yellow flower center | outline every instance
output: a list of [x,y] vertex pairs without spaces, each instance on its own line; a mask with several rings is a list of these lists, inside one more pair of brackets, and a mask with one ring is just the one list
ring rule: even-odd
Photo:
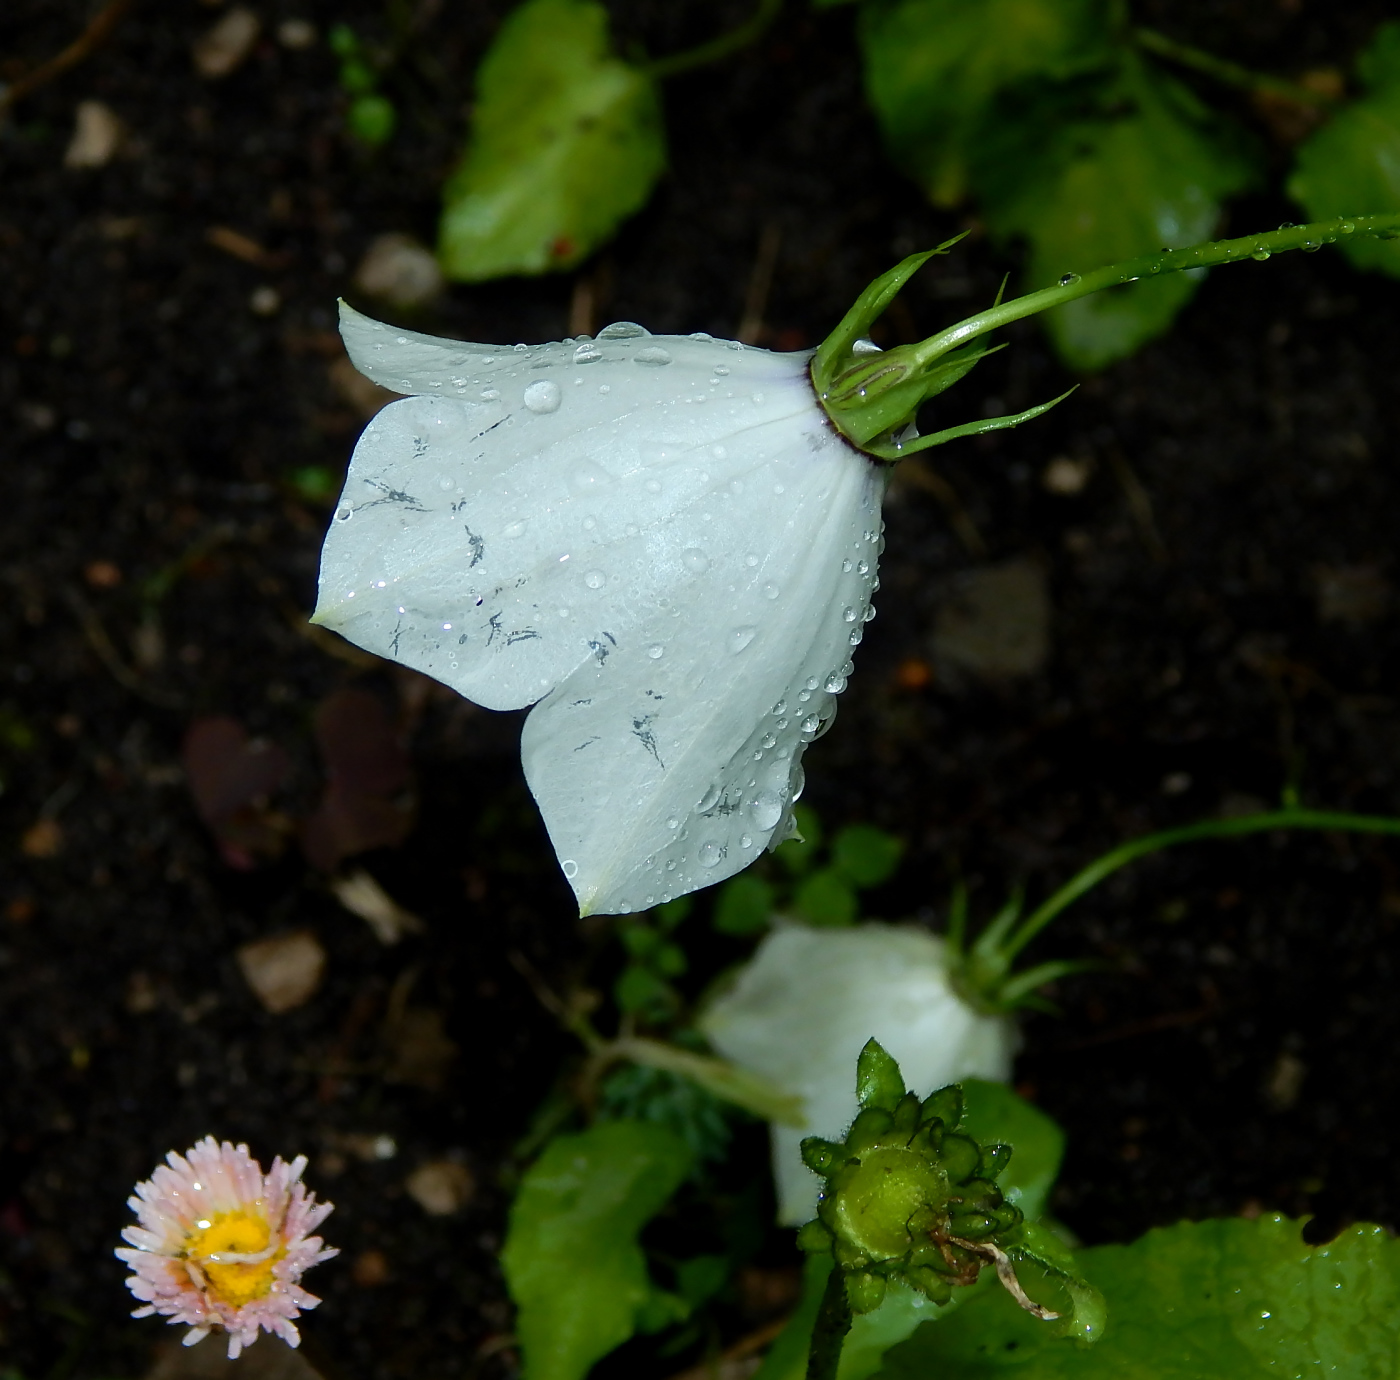
[[261,1213],[245,1208],[199,1220],[186,1241],[185,1257],[197,1266],[206,1278],[208,1294],[232,1307],[239,1307],[270,1292],[274,1280],[273,1266],[287,1254],[283,1245],[271,1249],[272,1230]]

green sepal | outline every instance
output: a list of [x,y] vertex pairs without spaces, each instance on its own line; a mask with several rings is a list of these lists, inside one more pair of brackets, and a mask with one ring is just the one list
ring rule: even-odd
[[1013,1152],[1011,1146],[1003,1144],[984,1145],[976,1176],[980,1179],[995,1180],[1010,1162]]
[[796,1243],[800,1249],[809,1254],[831,1254],[833,1238],[832,1234],[819,1218],[813,1218],[798,1229]]
[[845,1157],[845,1147],[819,1137],[806,1137],[801,1142],[800,1149],[804,1164],[816,1174],[825,1177],[833,1173]]
[[954,1084],[935,1091],[926,1098],[922,1105],[922,1119],[927,1122],[937,1119],[950,1131],[956,1130],[961,1123],[964,1107],[963,1091],[959,1085]]
[[1043,414],[1070,396],[1080,385],[1075,385],[1056,398],[1019,413],[962,424],[904,442],[893,441],[867,444],[861,448],[880,459],[897,460],[926,449],[957,439],[1012,428]]
[[871,327],[889,306],[908,280],[932,257],[946,253],[970,232],[965,231],[931,250],[911,255],[870,283],[816,352],[811,362],[811,376],[819,398],[828,391],[834,378],[855,358],[854,345],[868,335]]
[[921,1114],[921,1102],[916,1093],[906,1093],[897,1104],[894,1114],[894,1131],[912,1136],[917,1132]]
[[892,1114],[906,1095],[905,1085],[897,1061],[872,1037],[862,1049],[857,1061],[857,1098],[862,1108],[880,1108]]
[[967,1136],[955,1133],[945,1136],[940,1153],[940,1159],[951,1181],[958,1184],[964,1183],[975,1174],[981,1158],[981,1148],[975,1140]]
[[857,1155],[864,1149],[874,1144],[887,1134],[893,1128],[893,1115],[881,1107],[866,1107],[859,1112],[848,1133],[845,1145],[849,1154]]
[[879,1307],[884,1300],[887,1288],[887,1281],[879,1275],[864,1271],[858,1271],[847,1274],[845,1281],[847,1300],[853,1313],[858,1314],[868,1313]]
[[950,1301],[952,1296],[952,1285],[934,1269],[924,1266],[916,1266],[905,1271],[905,1277],[908,1282],[936,1304],[943,1305]]

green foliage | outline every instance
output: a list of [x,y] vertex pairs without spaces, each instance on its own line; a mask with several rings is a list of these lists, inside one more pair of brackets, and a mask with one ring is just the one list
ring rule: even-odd
[[[1392,21],[1382,25],[1357,63],[1358,74],[1367,94],[1333,116],[1299,149],[1295,169],[1287,188],[1313,220],[1400,210],[1400,22]],[[1341,247],[1356,266],[1400,276],[1400,243],[1361,236],[1341,242]]]
[[867,0],[860,13],[860,38],[865,58],[867,94],[884,129],[894,158],[939,206],[954,206],[967,196],[975,144],[998,96],[1006,89],[1034,79],[1062,80],[1111,63],[1110,23],[1113,0]]
[[[1156,1229],[1129,1246],[1097,1246],[1078,1253],[1082,1266],[1104,1284],[1113,1319],[1102,1342],[1089,1352],[1059,1339],[1021,1311],[999,1290],[985,1290],[936,1327],[926,1325],[886,1356],[883,1380],[924,1380],[937,1374],[976,1380],[1014,1370],[1019,1380],[1220,1380],[1249,1380],[1317,1373],[1366,1380],[1392,1377],[1400,1338],[1400,1247],[1381,1227],[1354,1225],[1328,1246],[1312,1247],[1301,1240],[1299,1223],[1275,1215],[1255,1221],[1222,1219]],[[1054,1286],[1022,1277],[1032,1295],[1053,1298]]]
[[662,1023],[678,1014],[682,1002],[670,980],[683,974],[689,965],[683,949],[670,938],[672,932],[690,911],[688,896],[643,915],[623,922],[618,934],[630,959],[614,984],[613,998],[622,1013],[637,1016],[653,1024]]
[[[987,137],[977,179],[989,228],[1004,239],[1023,238],[1030,247],[1025,281],[1033,289],[1159,249],[1176,249],[1211,238],[1220,220],[1222,198],[1246,189],[1254,179],[1254,162],[1183,86],[1136,59],[1126,56],[1119,77],[1096,91],[1088,109],[1063,110],[1032,101],[1024,108],[1024,122],[1009,122]],[[1047,312],[1044,323],[1061,358],[1076,369],[1094,370],[1125,356],[1166,330],[1199,285],[1200,273],[1174,273],[1081,298]]]
[[718,889],[712,923],[720,932],[738,936],[758,934],[768,927],[775,913],[790,913],[812,925],[836,927],[853,925],[859,913],[858,891],[884,883],[896,870],[904,847],[902,840],[870,825],[849,825],[839,830],[824,851],[824,832],[817,814],[810,807],[798,805],[795,811],[798,834],[775,850],[774,857],[787,877],[774,883],[751,870],[730,880]]
[[613,1120],[553,1140],[524,1177],[511,1211],[502,1264],[518,1313],[516,1327],[529,1380],[581,1380],[593,1363],[641,1330],[654,1330],[686,1314],[681,1300],[658,1289],[649,1278],[637,1236],[690,1172],[693,1154],[678,1135],[659,1124]]
[[729,1147],[731,1132],[724,1105],[716,1096],[690,1078],[667,1070],[629,1064],[613,1069],[600,1084],[598,1114],[600,1120],[626,1120],[654,1123],[667,1127],[685,1143],[697,1165],[722,1161]]
[[479,68],[471,133],[462,163],[445,186],[439,254],[448,277],[469,283],[514,274],[536,274],[573,267],[613,234],[620,222],[642,206],[666,165],[664,135],[654,82],[643,70],[616,57],[610,46],[607,10],[593,0],[526,0],[508,16]]
[[387,142],[393,133],[397,122],[397,114],[393,103],[378,90],[379,72],[363,44],[350,26],[342,23],[331,28],[328,41],[332,50],[341,61],[338,76],[339,86],[352,98],[346,114],[347,129],[360,141],[372,147],[378,147]]

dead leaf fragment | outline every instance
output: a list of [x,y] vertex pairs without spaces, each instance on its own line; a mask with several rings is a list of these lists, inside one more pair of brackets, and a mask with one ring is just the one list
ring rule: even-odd
[[408,934],[422,932],[425,926],[420,918],[397,903],[367,870],[357,869],[347,875],[332,880],[330,884],[333,894],[348,911],[366,921],[379,941],[387,947],[396,944]]
[[426,1212],[435,1216],[448,1216],[457,1213],[469,1203],[475,1194],[475,1181],[469,1170],[463,1164],[444,1159],[422,1164],[405,1182],[405,1189]]
[[243,871],[254,867],[260,858],[275,856],[281,850],[289,824],[269,807],[269,798],[289,773],[290,761],[283,749],[263,739],[250,738],[242,724],[228,716],[213,716],[192,722],[182,748],[183,766],[199,815],[215,837],[225,862]]
[[387,1082],[408,1084],[432,1092],[443,1088],[459,1047],[446,1033],[443,1013],[432,1008],[407,1008],[387,1023],[385,1034],[391,1057],[384,1076]]
[[229,11],[197,40],[192,49],[193,62],[198,73],[207,79],[218,79],[228,76],[241,65],[251,52],[261,29],[260,20],[252,10],[240,6]]
[[125,135],[122,123],[108,106],[97,100],[84,100],[77,105],[74,132],[64,156],[64,166],[71,169],[95,169],[105,166],[117,154]]
[[237,949],[236,959],[245,979],[260,1003],[272,1014],[281,1014],[300,1006],[309,1000],[318,988],[323,977],[327,956],[322,944],[308,931],[296,931],[249,943]]

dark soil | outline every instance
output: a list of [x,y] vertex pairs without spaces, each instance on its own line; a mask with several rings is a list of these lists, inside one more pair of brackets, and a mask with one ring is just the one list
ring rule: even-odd
[[[379,155],[352,146],[325,43],[291,52],[266,36],[243,68],[219,83],[195,75],[189,47],[219,11],[147,0],[89,61],[25,101],[0,139],[0,431],[8,485],[0,520],[0,1365],[25,1378],[141,1376],[162,1328],[132,1321],[115,1247],[127,1192],[165,1153],[207,1133],[248,1141],[257,1155],[309,1153],[311,1184],[338,1204],[327,1233],[345,1254],[308,1281],[327,1300],[305,1329],[318,1368],[352,1377],[505,1374],[510,1314],[495,1262],[508,1197],[498,1171],[570,1049],[510,958],[515,953],[562,986],[600,936],[578,926],[517,766],[518,717],[479,711],[390,668],[349,661],[305,632],[326,512],[291,481],[306,466],[342,470],[361,420],[331,385],[333,304],[373,236],[396,229],[432,239],[438,186],[460,143],[473,66],[507,2],[423,6],[388,79],[402,129]],[[808,757],[809,797],[827,823],[875,821],[909,840],[907,861],[873,913],[937,919],[958,866],[985,916],[1022,880],[1036,897],[1102,850],[1138,832],[1274,799],[1292,775],[1312,805],[1400,811],[1400,627],[1388,609],[1396,527],[1400,284],[1355,274],[1331,252],[1217,271],[1169,337],[1095,380],[1034,426],[938,452],[934,463],[986,547],[970,551],[927,483],[898,482],[889,502],[884,592],[836,728]],[[1272,1210],[1315,1215],[1320,1237],[1353,1219],[1400,1223],[1392,1109],[1400,1099],[1396,975],[1400,852],[1386,841],[1297,835],[1198,846],[1137,865],[1066,916],[1036,952],[1105,960],[1106,971],[1061,984],[1062,1017],[1029,1019],[1017,1079],[1071,1136],[1057,1211],[1088,1241],[1120,1239],[1181,1217]],[[783,233],[764,341],[788,349],[818,342],[862,285],[896,258],[956,231],[886,164],[861,99],[848,12],[797,5],[757,49],[667,88],[673,174],[600,261],[601,319],[635,319],[658,331],[734,332],[765,225]],[[360,860],[428,929],[391,948],[340,907],[295,846],[252,870],[230,867],[196,814],[179,766],[182,736],[196,717],[227,713],[288,751],[294,767],[275,809],[304,815],[322,788],[310,724],[317,703],[349,682],[376,691],[410,733],[419,821],[405,843]],[[1038,673],[999,685],[918,679],[951,576],[1018,557],[1049,572],[1052,654]],[[1182,38],[1266,70],[1347,65],[1388,5],[1155,0],[1133,8]],[[551,340],[566,335],[572,280],[454,289],[416,326],[481,341]],[[326,979],[310,1003],[276,1016],[257,1006],[234,961],[240,944],[305,927],[329,950]],[[956,419],[1024,408],[1068,386],[1033,325],[950,396]],[[895,334],[920,334],[990,298],[1006,260],[976,235],[913,286]],[[88,0],[10,0],[0,15],[0,54],[10,78],[64,47],[88,19]],[[749,6],[618,2],[619,30],[659,53],[696,41]],[[369,0],[259,0],[267,34],[289,16],[391,42],[393,12]],[[131,130],[125,152],[102,170],[65,170],[63,156],[79,99],[106,101]],[[385,1023],[402,1006],[442,1015],[457,1061],[393,1074]],[[473,1172],[477,1194],[460,1216],[430,1218],[401,1187],[415,1167],[448,1156]],[[1079,496],[1047,493],[1044,467],[1062,455],[1094,465]],[[1231,209],[1239,232],[1298,216],[1264,195]],[[267,252],[254,265],[207,242],[210,226],[232,228]],[[637,1354],[636,1372],[664,1375],[685,1361]],[[249,308],[259,286],[281,297],[271,316]],[[389,1159],[358,1153],[376,1136],[394,1138]]]

